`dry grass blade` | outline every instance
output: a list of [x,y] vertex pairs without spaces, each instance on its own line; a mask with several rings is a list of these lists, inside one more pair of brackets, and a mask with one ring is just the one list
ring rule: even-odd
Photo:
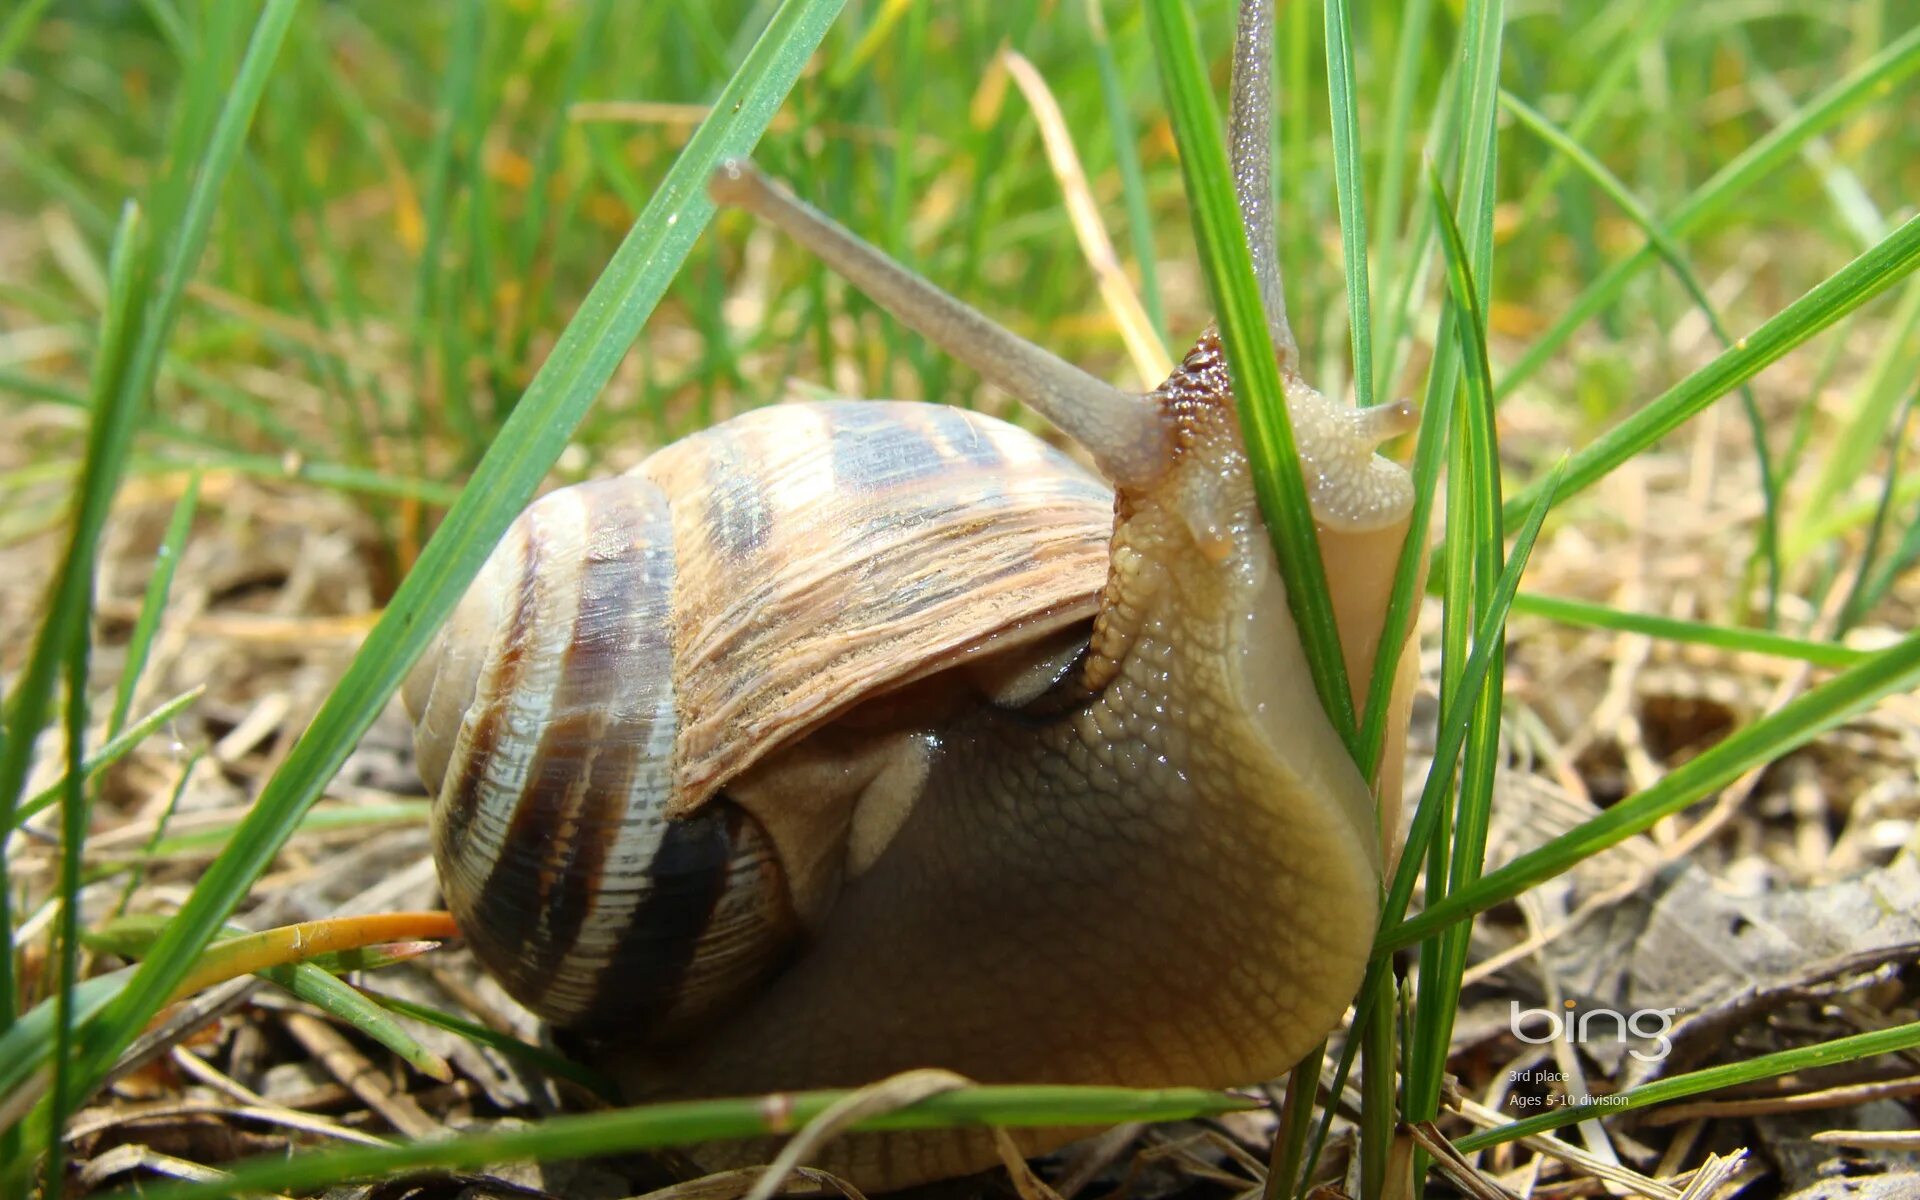
[[356,1144],[382,1146],[391,1144],[388,1140],[356,1130],[308,1113],[271,1104],[237,1104],[200,1100],[151,1104],[121,1105],[96,1113],[80,1113],[62,1134],[70,1142],[126,1125],[199,1115],[211,1115],[278,1126],[289,1130]]
[[[1648,1197],[1652,1200],[1681,1200],[1680,1190],[1598,1156],[1570,1142],[1546,1135],[1535,1135],[1518,1139],[1516,1144],[1545,1157],[1558,1160],[1577,1170],[1622,1190]],[[1505,1124],[1509,1118],[1497,1111],[1464,1097],[1457,1105],[1460,1115],[1473,1124],[1482,1128],[1493,1128]]]
[[[101,1187],[117,1176],[133,1172],[143,1171],[179,1180],[204,1183],[217,1183],[228,1178],[227,1173],[138,1145],[122,1145],[93,1159],[79,1172],[77,1180],[81,1187],[90,1191]],[[267,1193],[276,1200],[288,1200],[279,1193]]]
[[971,1081],[951,1072],[936,1070],[918,1070],[898,1074],[859,1089],[838,1100],[798,1131],[766,1169],[745,1200],[771,1200],[795,1168],[836,1136],[862,1120],[903,1109],[935,1095],[970,1087]]
[[1817,1143],[1859,1150],[1909,1152],[1920,1151],[1920,1130],[1879,1131],[1834,1129],[1812,1134],[1812,1140]]
[[[1681,1194],[1681,1200],[1705,1200],[1718,1194],[1721,1188],[1735,1176],[1747,1162],[1748,1150],[1739,1149],[1726,1154],[1709,1154],[1706,1161],[1695,1170],[1685,1189]],[[1817,1133],[1814,1140],[1820,1140]]]
[[1515,1194],[1481,1172],[1452,1146],[1451,1142],[1430,1122],[1423,1121],[1402,1126],[1405,1133],[1430,1156],[1436,1168],[1470,1196],[1483,1200],[1517,1200]]
[[1004,50],[1001,59],[1033,110],[1053,173],[1060,186],[1082,254],[1095,275],[1104,302],[1117,324],[1143,388],[1155,388],[1171,374],[1173,364],[1122,264],[1102,220],[1061,109],[1043,77],[1027,58],[1012,50]]

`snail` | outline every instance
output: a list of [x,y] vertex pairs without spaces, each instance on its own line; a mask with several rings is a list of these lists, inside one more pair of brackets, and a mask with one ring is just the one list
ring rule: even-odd
[[[739,161],[714,176],[713,196],[779,226],[902,321],[1044,416],[1092,456],[1100,476],[1016,426],[949,406],[873,401],[800,402],[758,409],[658,450],[629,473],[548,493],[514,523],[404,686],[423,778],[435,797],[431,837],[447,900],[481,964],[534,1013],[590,1043],[633,1100],[859,1085],[911,1067],[943,1067],[979,1081],[1229,1086],[1278,1076],[1334,1026],[1358,985],[1369,952],[1390,828],[1317,698],[1255,499],[1221,345],[1209,329],[1164,384],[1144,397],[1119,390],[1018,338],[895,264]],[[1270,7],[1250,0],[1239,20],[1232,119],[1235,168],[1357,702],[1362,703],[1412,502],[1408,476],[1374,449],[1411,426],[1406,404],[1357,411],[1324,398],[1299,378],[1266,218]],[[829,1146],[820,1164],[866,1188],[887,1189],[985,1168],[999,1160],[984,1130],[857,1135]],[[1413,656],[1403,655],[1378,790],[1396,796]],[[696,1154],[710,1168],[765,1160],[767,1146],[741,1143]],[[1020,1130],[1015,1142],[1030,1154],[1064,1142],[1074,1130]]]

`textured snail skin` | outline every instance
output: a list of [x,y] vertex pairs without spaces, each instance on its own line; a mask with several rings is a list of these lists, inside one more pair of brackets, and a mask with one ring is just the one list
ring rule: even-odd
[[[810,922],[804,949],[707,1035],[679,1046],[615,1044],[610,1062],[635,1100],[858,1085],[906,1068],[940,1066],[984,1082],[1229,1086],[1262,1081],[1285,1071],[1338,1021],[1363,973],[1377,912],[1383,841],[1369,792],[1318,703],[1254,496],[1218,343],[1206,336],[1154,397],[1174,430],[1171,466],[1150,488],[1118,496],[1110,564],[1087,652],[1062,683],[1020,712],[975,699],[926,719],[905,699],[894,731],[870,742],[890,765],[855,801],[846,870],[828,914]],[[1393,499],[1320,528],[1351,676],[1363,691],[1406,515]],[[998,1161],[991,1136],[977,1129],[847,1137],[826,1148],[818,1164],[869,1189],[888,1189],[985,1168]],[[772,756],[727,794],[766,826],[779,824],[781,759]],[[1411,674],[1402,672],[1383,775],[1396,788]],[[708,1168],[766,1161],[771,1144],[709,1146],[698,1158]],[[1017,1131],[1029,1154],[1061,1144],[1078,1130]],[[865,707],[870,727],[887,731],[884,697]],[[1323,420],[1316,409],[1294,405],[1295,422]]]

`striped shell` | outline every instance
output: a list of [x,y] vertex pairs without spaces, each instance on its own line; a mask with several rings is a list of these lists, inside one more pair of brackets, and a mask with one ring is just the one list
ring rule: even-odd
[[992,418],[938,405],[827,401],[760,409],[666,447],[623,476],[562,489],[537,500],[512,526],[405,687],[423,779],[434,794],[433,842],[447,901],[480,960],[519,1001],[558,1025],[672,1037],[711,1020],[780,965],[800,933],[768,834],[722,791],[728,780],[864,699],[946,667],[989,645],[997,652],[1091,614],[1104,579],[1113,500],[1106,485],[1036,438]]

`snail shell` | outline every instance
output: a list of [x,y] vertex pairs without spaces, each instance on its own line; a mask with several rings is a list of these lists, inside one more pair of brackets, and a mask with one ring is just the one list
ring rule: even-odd
[[1114,505],[1110,487],[1037,438],[994,418],[945,406],[879,402],[822,402],[762,408],[661,449],[624,476],[563,488],[538,500],[514,523],[404,687],[423,777],[435,797],[431,835],[448,903],[481,962],[521,1004],[560,1026],[650,1040],[681,1038],[715,1021],[779,967],[801,939],[818,896],[799,906],[770,831],[725,795],[728,782],[869,698],[989,654],[1014,660],[1093,615],[1106,574]]

